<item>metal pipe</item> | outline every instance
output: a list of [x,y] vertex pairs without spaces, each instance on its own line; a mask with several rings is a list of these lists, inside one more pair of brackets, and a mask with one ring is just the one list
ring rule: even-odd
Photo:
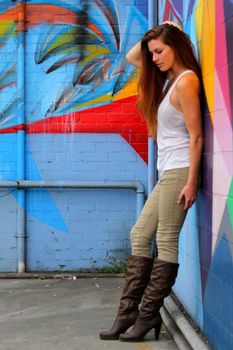
[[18,181],[10,180],[1,180],[0,183],[0,188],[16,188],[17,190],[18,186]]
[[[157,149],[155,145],[154,139],[152,137],[148,137],[148,196],[150,195],[153,190],[157,180],[156,161]],[[148,29],[153,28],[158,22],[158,0],[148,0]],[[152,254],[154,255],[156,251],[156,247],[155,240],[154,238],[152,241]]]
[[155,148],[154,139],[151,137],[149,137],[148,140],[148,196],[152,191],[155,185]]
[[[25,122],[25,4],[23,0],[18,0],[17,3],[17,105],[18,125],[22,125],[24,127],[22,129],[17,131],[17,175],[18,179],[25,179],[25,132],[24,128]],[[25,240],[26,234],[25,230],[26,226],[25,203],[25,192],[23,189],[18,191],[18,224],[17,241],[18,263],[18,272],[25,272]]]
[[153,28],[153,27],[155,23],[155,17],[156,1],[154,0],[149,0],[148,3],[148,29]]
[[83,181],[73,180],[75,181],[69,180],[70,181],[62,180],[22,180],[0,180],[0,188],[14,188],[18,189],[25,188],[104,188],[109,189],[113,188],[118,189],[135,189],[137,193],[145,193],[145,189],[143,184],[138,181],[121,181],[117,182],[109,181]]
[[[137,181],[129,182],[121,182],[99,181],[63,181],[59,180],[51,181],[24,180],[19,180],[13,181],[0,181],[0,188],[15,188],[19,191],[25,191],[25,189],[40,189],[44,188],[71,189],[132,189],[136,191],[137,195],[137,217],[139,216],[142,209],[144,205],[145,197],[145,190],[144,186],[141,182]],[[26,241],[26,223],[25,210],[21,210],[24,208],[19,208],[18,219],[23,221],[18,221],[18,242],[20,242],[20,251],[21,255],[18,254],[18,272],[25,272],[26,268],[25,239]],[[25,234],[20,236],[19,232],[24,232]]]
[[[89,189],[96,188],[103,188],[109,189],[113,188],[118,189],[135,189],[137,193],[144,193],[145,190],[143,184],[137,181],[130,182],[126,182],[98,181],[77,181],[51,180],[53,181],[45,180],[20,180],[16,182],[18,183],[17,188],[85,188]],[[0,181],[0,185],[4,181]]]
[[165,307],[164,306],[160,309],[160,313],[162,317],[163,321],[163,323],[173,339],[176,344],[178,349],[181,350],[193,350],[189,344],[184,337],[182,333],[170,315]]
[[96,189],[132,189],[136,190],[137,196],[137,217],[138,217],[144,205],[145,199],[145,190],[143,184],[137,181],[133,182],[121,182],[99,181],[41,181],[19,180],[18,183],[18,188],[47,188],[71,188],[75,189],[80,188],[91,189],[95,188]]
[[210,349],[209,345],[205,343],[197,333],[193,327],[179,309],[175,302],[174,301],[171,296],[169,296],[164,300],[164,305],[170,315],[173,319],[187,341],[190,345],[192,349],[197,350],[195,349],[202,350],[210,350]]
[[[150,136],[148,139],[148,195],[151,193],[155,185],[157,179],[155,167],[156,167],[155,163],[156,155],[154,139]],[[157,22],[158,4],[158,2],[154,0],[149,0],[148,3],[148,29],[153,28]]]
[[[132,189],[136,191],[137,195],[137,217],[139,216],[142,209],[144,205],[145,199],[145,190],[144,186],[141,182],[137,181],[129,182],[122,182],[100,181],[64,181],[60,180],[50,181],[25,180],[24,180],[19,180],[15,181],[0,181],[0,188],[15,188],[21,191],[26,189],[46,188],[72,189],[81,189],[79,188],[86,189]],[[21,229],[23,228],[21,223]]]
[[75,189],[79,188],[94,189],[92,188],[101,189],[132,189],[136,190],[137,196],[137,217],[138,217],[144,205],[145,198],[144,193],[145,195],[145,190],[143,184],[137,181],[133,182],[121,182],[99,181],[41,181],[20,180],[18,183],[18,188],[71,188]]

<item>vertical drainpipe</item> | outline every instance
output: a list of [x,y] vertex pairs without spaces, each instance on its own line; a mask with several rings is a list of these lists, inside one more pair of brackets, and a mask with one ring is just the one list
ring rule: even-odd
[[[156,153],[157,149],[155,145],[155,143],[152,137],[149,137],[148,140],[148,196],[149,196],[153,189],[156,183],[157,179],[156,161],[157,155]],[[153,28],[158,22],[158,0],[148,0],[148,29]],[[152,245],[152,255],[156,257],[157,251],[156,240],[154,239],[153,238]]]
[[[18,0],[17,3],[17,122],[19,126],[23,126],[17,131],[17,177],[19,181],[25,179],[25,5],[24,0]],[[25,250],[26,230],[25,199],[25,189],[18,189],[18,217],[17,240],[17,251],[18,255],[17,259],[18,271],[19,273],[25,272],[26,268],[25,259],[26,254]]]
[[[148,196],[152,191],[154,187],[155,183],[157,179],[157,173],[155,169],[156,165],[155,164],[156,152],[155,145],[154,141],[152,137],[149,137],[148,140]],[[148,29],[152,28],[157,24],[158,20],[158,1],[156,0],[148,0]]]

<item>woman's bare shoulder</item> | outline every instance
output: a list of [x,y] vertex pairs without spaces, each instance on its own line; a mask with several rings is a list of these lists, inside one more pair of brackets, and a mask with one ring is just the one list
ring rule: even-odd
[[198,77],[195,72],[189,72],[191,73],[186,73],[185,75],[181,77],[177,83],[177,90],[178,92],[182,92],[186,90],[186,89],[197,90],[199,91],[200,89],[200,81]]

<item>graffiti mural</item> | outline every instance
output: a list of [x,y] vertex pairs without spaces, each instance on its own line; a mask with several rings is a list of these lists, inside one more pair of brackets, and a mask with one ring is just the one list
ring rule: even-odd
[[[0,5],[0,124],[1,150],[0,155],[1,179],[17,179],[17,132],[24,129],[26,133],[27,158],[26,171],[28,179],[79,179],[123,181],[127,179],[140,180],[146,185],[147,155],[147,134],[145,124],[135,107],[136,97],[137,71],[125,61],[125,54],[140,38],[147,28],[147,1],[143,0],[31,0],[16,2],[9,0],[1,0]],[[228,350],[233,348],[232,320],[233,310],[233,192],[232,121],[233,111],[232,52],[233,1],[229,0],[158,0],[159,22],[170,19],[178,23],[190,36],[202,67],[206,101],[205,113],[203,117],[205,145],[203,158],[202,185],[197,203],[190,211],[182,231],[180,245],[180,271],[175,291],[187,309],[199,325],[214,348]],[[28,227],[30,234],[28,242],[28,262],[31,269],[74,268],[78,266],[77,257],[85,259],[82,266],[89,267],[91,259],[94,266],[103,257],[103,250],[114,251],[119,258],[125,258],[126,244],[122,245],[123,235],[128,231],[133,220],[128,220],[134,210],[134,200],[129,196],[122,199],[120,195],[113,202],[110,194],[103,195],[107,203],[99,203],[99,194],[56,194],[46,190],[42,192],[32,191],[27,194]],[[9,215],[2,214],[2,220],[9,248],[0,251],[1,268],[15,270],[17,211],[17,198],[14,192],[4,198],[4,208],[8,210]],[[21,124],[17,114],[22,103],[18,95],[19,66],[18,57],[19,42],[23,32],[25,39],[25,110],[26,124]],[[113,222],[121,202],[128,203],[121,212],[121,220]],[[84,212],[89,222],[82,222],[78,214]],[[110,206],[113,212],[104,216],[102,211]],[[104,242],[103,223],[104,219],[108,243]],[[25,15],[24,29],[19,17],[23,11]],[[85,208],[81,207],[87,197],[88,201]]]
[[[26,82],[27,100],[26,111],[27,125],[26,129],[28,133],[49,132],[113,132],[120,133],[136,150],[146,160],[147,156],[145,151],[137,147],[137,143],[130,141],[130,134],[145,136],[145,124],[134,108],[127,114],[127,122],[122,129],[121,115],[116,111],[120,109],[123,98],[129,105],[135,103],[137,72],[125,59],[125,53],[138,41],[140,36],[147,28],[147,21],[145,17],[147,9],[146,1],[122,0],[118,1],[110,0],[92,0],[84,2],[75,0],[66,2],[57,0],[44,1],[35,0],[26,2],[26,23],[25,27],[26,35]],[[1,132],[11,132],[22,126],[17,124],[17,96],[15,92],[16,80],[16,61],[6,64],[1,64],[1,90],[8,96],[0,106],[0,126]],[[6,1],[2,4],[0,17],[2,25],[1,42],[2,52],[11,54],[16,60],[17,20],[17,6],[13,7],[11,1]],[[114,103],[115,113],[112,118],[106,118],[106,107],[110,103]],[[111,120],[115,118],[114,128]]]
[[[0,136],[1,140],[0,165],[0,176],[2,180],[14,180],[18,179],[19,151],[18,134],[25,130],[26,160],[24,166],[26,179],[38,180],[141,181],[146,188],[147,174],[147,132],[144,120],[138,113],[135,106],[137,90],[137,71],[125,60],[125,54],[140,38],[147,28],[147,0],[32,0],[20,1],[2,0],[0,4],[0,91]],[[50,191],[46,190],[26,190],[27,243],[27,270],[65,270],[69,269],[111,266],[127,256],[128,233],[135,219],[135,199],[130,192],[99,192],[65,191]],[[5,261],[0,266],[1,271],[17,271],[17,209],[20,205],[16,191],[11,191],[5,199],[6,218],[11,218],[4,222],[4,240],[5,248],[0,249],[0,261]],[[22,105],[25,111],[25,123],[22,122]],[[12,212],[14,206],[15,220],[12,220]]]
[[190,211],[181,238],[181,269],[179,281],[176,286],[176,292],[188,310],[196,320],[215,349],[231,349],[233,345],[232,320],[233,310],[233,219],[232,192],[233,184],[232,177],[233,173],[232,140],[233,91],[232,78],[232,57],[233,49],[232,45],[233,5],[232,1],[193,1],[161,1],[159,3],[160,21],[171,19],[180,24],[186,32],[190,35],[202,68],[206,99],[206,108],[204,116],[204,133],[203,182],[198,201],[195,208]]

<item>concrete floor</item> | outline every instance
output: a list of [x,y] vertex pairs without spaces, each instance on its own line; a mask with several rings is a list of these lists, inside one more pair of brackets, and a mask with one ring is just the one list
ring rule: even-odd
[[124,343],[117,341],[103,341],[99,339],[99,331],[109,328],[115,315],[124,279],[120,278],[77,278],[76,280],[70,279],[0,279],[0,350],[97,350],[101,349],[120,350],[177,350],[176,346],[164,329],[158,342],[153,340],[153,331],[148,334],[143,343]]

